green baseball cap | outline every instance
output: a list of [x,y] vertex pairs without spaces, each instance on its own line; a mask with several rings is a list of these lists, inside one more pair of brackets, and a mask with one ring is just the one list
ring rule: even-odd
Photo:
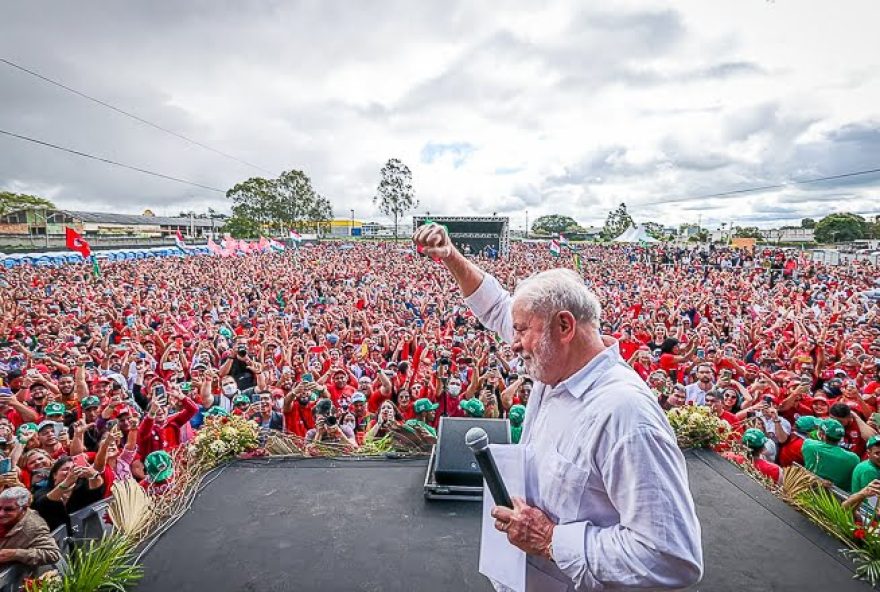
[[172,457],[167,452],[163,451],[156,451],[149,454],[144,461],[144,467],[151,482],[160,482],[168,480],[174,473]]
[[186,393],[190,392],[192,388],[192,386],[191,382],[183,382],[178,385],[181,391],[181,392]]
[[470,417],[483,417],[485,409],[483,403],[479,399],[474,398],[467,400],[463,400],[459,402],[459,408],[465,411]]
[[233,338],[233,334],[231,330],[224,326],[219,329],[218,328],[218,333],[228,339],[232,339]]
[[808,433],[814,431],[819,426],[820,420],[813,416],[800,416],[795,422],[795,430],[802,433]]
[[518,404],[511,407],[508,413],[508,417],[511,423],[515,426],[521,425],[524,419],[526,411],[526,406]]
[[100,407],[100,401],[99,397],[95,396],[88,396],[82,399],[81,404],[82,409],[90,408],[95,407]]
[[16,434],[20,439],[23,431],[32,432],[36,432],[38,431],[36,423],[28,422],[30,423],[25,423],[21,425],[17,428]]
[[842,424],[837,419],[829,418],[822,421],[819,428],[825,435],[827,439],[834,441],[838,441],[843,438],[845,434],[845,430]]
[[47,404],[44,410],[44,415],[48,416],[51,415],[64,415],[66,412],[66,406],[62,403],[54,402]]
[[246,404],[250,404],[251,400],[249,396],[242,394],[237,394],[233,399],[233,405]]
[[205,416],[218,417],[228,417],[229,413],[220,406],[213,406],[204,413]]
[[876,436],[871,436],[868,440],[866,444],[866,448],[870,448],[875,446],[880,445],[880,436],[874,435]]
[[763,448],[767,440],[766,435],[761,430],[754,428],[750,428],[745,431],[742,438],[742,443],[746,446],[753,449],[758,449]]
[[416,400],[413,406],[414,411],[416,414],[425,412],[435,410],[439,407],[439,404],[432,403],[428,398],[421,398]]

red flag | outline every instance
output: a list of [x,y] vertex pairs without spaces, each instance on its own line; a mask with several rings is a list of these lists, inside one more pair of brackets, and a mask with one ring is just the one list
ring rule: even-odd
[[66,227],[66,245],[68,249],[78,252],[86,259],[90,257],[91,252],[89,243],[78,233],[69,227]]

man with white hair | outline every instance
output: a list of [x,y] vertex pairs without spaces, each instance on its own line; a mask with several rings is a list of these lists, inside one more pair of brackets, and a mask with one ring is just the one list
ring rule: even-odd
[[454,248],[445,228],[433,223],[420,227],[412,239],[424,255],[441,260],[454,276],[469,306],[484,325],[499,333],[522,358],[535,383],[528,403],[520,442],[527,447],[527,500],[515,499],[513,509],[494,507],[495,528],[506,533],[510,543],[528,553],[527,582],[542,581],[536,588],[549,591],[642,588],[685,588],[700,580],[703,568],[700,528],[688,484],[684,459],[672,431],[652,392],[621,357],[615,340],[599,335],[600,303],[575,272],[564,269],[551,269],[520,282],[513,296]]
[[33,510],[29,509],[30,493],[24,487],[11,487],[0,493],[0,567],[13,563],[20,563],[33,568],[58,562],[61,556],[58,546],[43,518]]

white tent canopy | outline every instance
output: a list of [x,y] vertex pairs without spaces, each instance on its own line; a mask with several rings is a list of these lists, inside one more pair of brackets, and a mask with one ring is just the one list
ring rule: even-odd
[[613,242],[620,243],[658,243],[659,241],[650,236],[645,229],[643,225],[639,225],[634,227],[630,227],[619,236],[613,240]]

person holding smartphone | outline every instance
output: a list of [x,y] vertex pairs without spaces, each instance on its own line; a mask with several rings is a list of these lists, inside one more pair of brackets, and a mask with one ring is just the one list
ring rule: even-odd
[[57,459],[49,472],[50,490],[38,495],[34,501],[33,507],[45,520],[51,531],[62,525],[70,529],[69,515],[103,499],[104,483],[102,474],[91,466],[77,466],[72,457],[64,455]]

